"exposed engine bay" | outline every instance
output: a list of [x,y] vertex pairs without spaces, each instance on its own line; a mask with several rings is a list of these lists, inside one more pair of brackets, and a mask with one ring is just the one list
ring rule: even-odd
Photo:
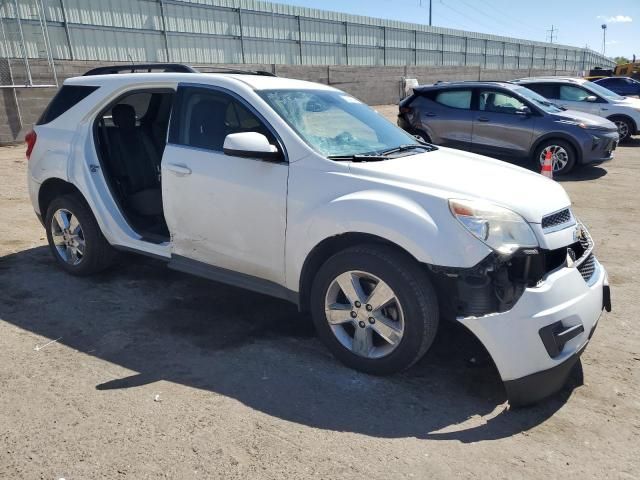
[[453,319],[456,317],[481,316],[493,313],[500,313],[510,310],[517,302],[526,288],[538,286],[550,272],[563,267],[574,266],[578,261],[582,267],[581,272],[586,281],[590,272],[588,268],[591,251],[591,240],[587,237],[568,246],[553,250],[546,250],[538,248],[520,250],[508,258],[492,253],[472,268],[464,269],[430,266],[430,271],[436,275],[438,288],[445,294],[440,297],[450,299],[450,305],[442,305],[443,312]]

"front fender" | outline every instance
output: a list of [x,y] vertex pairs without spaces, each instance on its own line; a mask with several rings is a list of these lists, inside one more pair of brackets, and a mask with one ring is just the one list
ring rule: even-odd
[[301,271],[306,258],[317,245],[329,238],[347,233],[362,233],[380,237],[401,247],[421,262],[433,265],[467,268],[474,266],[490,253],[490,249],[469,234],[452,216],[445,199],[430,199],[431,205],[426,206],[406,195],[380,190],[363,190],[338,197],[307,213],[308,221],[291,227],[287,239],[287,286],[294,290],[298,289]]

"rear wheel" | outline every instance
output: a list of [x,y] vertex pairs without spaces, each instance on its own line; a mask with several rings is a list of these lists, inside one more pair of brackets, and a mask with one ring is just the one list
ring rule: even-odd
[[619,136],[619,142],[623,142],[627,141],[630,137],[633,131],[633,126],[632,122],[628,119],[623,117],[612,117],[610,120],[615,123],[618,130]]
[[561,175],[569,173],[574,167],[576,163],[576,155],[575,150],[567,141],[551,139],[543,142],[537,148],[534,154],[534,159],[539,168],[541,168],[548,153],[550,153],[552,162],[553,174]]
[[103,270],[112,265],[116,256],[116,252],[103,236],[92,212],[84,200],[77,195],[66,195],[54,199],[49,204],[45,218],[45,226],[50,249],[55,259],[62,268],[73,275],[89,275]]
[[314,281],[311,296],[311,308],[315,326],[321,339],[338,359],[350,367],[371,374],[390,374],[409,368],[424,355],[432,343],[437,331],[439,318],[438,305],[434,290],[427,275],[414,259],[390,247],[373,245],[365,245],[347,249],[334,255],[320,269]]

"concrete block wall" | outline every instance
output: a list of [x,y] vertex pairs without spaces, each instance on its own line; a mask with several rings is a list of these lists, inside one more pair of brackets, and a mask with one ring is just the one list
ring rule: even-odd
[[[573,75],[577,72],[569,72],[538,70],[488,70],[477,67],[426,67],[404,66],[278,65],[268,64],[242,64],[238,65],[208,65],[196,66],[207,72],[207,67],[213,68],[228,67],[241,69],[270,71],[280,76],[328,84],[345,91],[371,105],[392,104],[397,103],[401,97],[401,81],[403,77],[416,78],[422,84],[439,81],[470,80],[505,80],[534,75]],[[0,98],[0,144],[21,142],[55,93],[57,88],[27,87],[14,88],[3,88]],[[56,71],[60,85],[66,78],[82,75],[90,69],[104,64],[104,62],[88,61],[56,61]],[[45,60],[30,60],[30,69],[34,85],[44,85],[53,83],[53,76],[51,70]],[[23,61],[10,59],[15,84],[24,83],[26,78]]]

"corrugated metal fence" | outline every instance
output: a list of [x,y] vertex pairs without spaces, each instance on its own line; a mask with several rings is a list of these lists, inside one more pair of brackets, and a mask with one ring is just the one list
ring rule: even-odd
[[[19,25],[24,36],[6,38],[0,44],[0,58],[44,58],[47,53],[54,59],[120,61],[166,61],[192,63],[246,63],[308,65],[379,65],[476,66],[489,69],[543,69],[563,71],[585,70],[595,66],[610,67],[614,62],[591,50],[579,48],[345,14],[251,0],[5,0],[0,3],[0,15],[5,30],[16,31]],[[40,17],[46,18],[46,32],[42,28]]]

